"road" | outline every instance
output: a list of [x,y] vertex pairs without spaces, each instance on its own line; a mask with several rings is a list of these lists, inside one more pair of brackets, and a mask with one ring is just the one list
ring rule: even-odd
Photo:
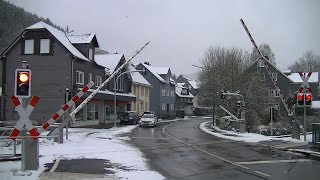
[[269,148],[261,144],[238,142],[224,139],[213,136],[203,132],[198,128],[199,124],[209,119],[192,119],[166,123],[159,123],[156,128],[135,128],[130,135],[131,143],[142,151],[149,162],[151,169],[156,170],[169,179],[182,179],[186,180],[191,179],[241,179],[245,180],[254,179],[284,179],[297,180],[306,179],[311,180],[320,178],[320,162],[307,159],[298,158],[296,154],[280,151],[270,152]]

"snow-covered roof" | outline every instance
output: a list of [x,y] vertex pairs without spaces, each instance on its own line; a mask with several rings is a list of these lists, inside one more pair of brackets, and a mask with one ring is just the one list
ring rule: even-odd
[[37,23],[26,28],[27,30],[36,29],[46,29],[57,39],[76,57],[83,60],[90,61],[77,49],[73,46],[67,37],[64,32],[53,27],[44,22],[41,21]]
[[[147,86],[151,86],[151,84],[138,72],[130,72],[131,78],[132,78],[132,82],[136,84],[139,84]],[[136,70],[131,64],[128,69],[130,70],[128,71],[134,71]]]
[[145,68],[149,70],[152,74],[158,78],[161,82],[166,83],[166,81],[157,73],[157,69],[153,69],[155,68],[153,67],[143,63],[141,63]]
[[154,71],[158,73],[160,75],[167,74],[169,70],[169,67],[152,67]]
[[[303,82],[299,74],[300,73],[290,73],[292,74],[287,76],[295,83],[301,83]],[[313,72],[310,77],[308,81],[309,82],[319,82],[318,75],[320,73],[316,72]]]
[[175,79],[170,78],[170,83],[174,85],[177,83],[173,80]]
[[320,109],[320,101],[312,101],[312,108],[315,108]]
[[177,83],[175,87],[175,92],[177,96],[183,98],[184,97],[189,98],[193,98],[194,97],[189,91],[188,95],[184,95],[182,93],[181,95],[182,89],[186,89],[187,91],[187,89],[188,88],[184,87],[184,83]]
[[95,35],[94,33],[88,33],[90,34],[74,35],[67,35],[68,38],[72,44],[80,44],[84,43],[86,44],[91,42]]
[[121,54],[95,54],[95,57],[94,61],[100,66],[107,68],[111,73],[115,71],[115,69],[119,63],[123,55]]
[[197,81],[193,80],[182,74],[182,75],[189,83],[192,87],[194,89],[199,89],[198,84],[197,86]]

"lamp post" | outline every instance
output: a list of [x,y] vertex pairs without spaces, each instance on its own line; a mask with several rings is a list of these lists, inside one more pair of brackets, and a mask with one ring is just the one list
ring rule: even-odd
[[116,110],[116,99],[117,85],[118,79],[123,75],[127,73],[136,72],[143,72],[144,74],[145,70],[135,70],[133,71],[127,71],[123,72],[120,74],[119,75],[114,82],[114,127],[116,127],[116,121],[117,117]]

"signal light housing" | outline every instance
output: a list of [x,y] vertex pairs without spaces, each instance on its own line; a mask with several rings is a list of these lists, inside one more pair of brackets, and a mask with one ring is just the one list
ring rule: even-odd
[[18,98],[29,98],[31,94],[31,70],[27,69],[16,69],[15,74],[15,83],[14,96]]
[[298,107],[303,106],[304,106],[304,94],[302,93],[298,93],[297,96],[297,105]]
[[305,105],[307,106],[311,106],[312,104],[312,94],[310,93],[305,93]]

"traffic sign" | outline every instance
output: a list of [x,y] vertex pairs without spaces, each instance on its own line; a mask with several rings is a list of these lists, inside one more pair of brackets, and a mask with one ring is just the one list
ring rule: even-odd
[[313,72],[309,72],[306,77],[304,72],[303,74],[300,70],[299,74],[301,78],[303,81],[302,85],[300,86],[299,91],[301,93],[305,87],[311,94],[312,90],[309,84],[308,85],[308,81],[312,73]]
[[37,139],[39,135],[38,131],[33,126],[29,118],[30,115],[37,103],[39,99],[39,97],[35,96],[33,96],[27,107],[24,109],[20,101],[17,97],[13,96],[11,96],[11,100],[18,113],[20,117],[15,126],[13,131],[11,132],[10,137],[13,140],[15,140],[24,126],[28,129],[29,132],[33,139]]

